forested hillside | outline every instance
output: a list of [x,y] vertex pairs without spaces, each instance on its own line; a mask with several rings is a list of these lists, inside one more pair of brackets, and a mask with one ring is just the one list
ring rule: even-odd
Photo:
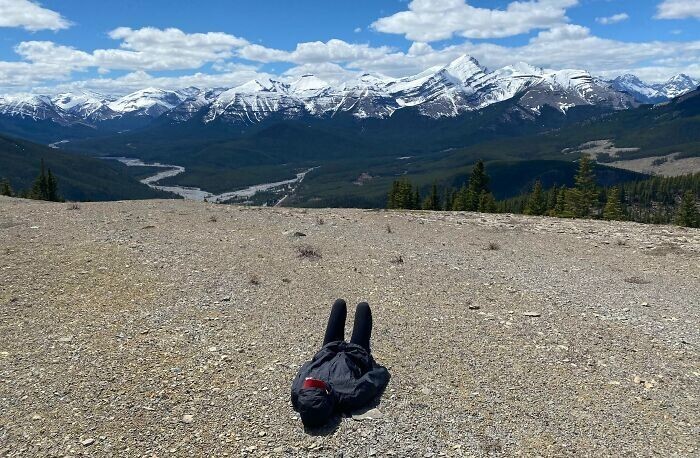
[[153,190],[130,175],[127,167],[115,161],[109,161],[66,152],[30,142],[0,135],[0,180],[4,179],[8,181],[12,189],[17,193],[30,189],[40,171],[42,159],[58,181],[58,192],[64,199],[77,201],[92,200],[96,201],[107,200],[141,199],[154,198],[171,198],[175,195]]

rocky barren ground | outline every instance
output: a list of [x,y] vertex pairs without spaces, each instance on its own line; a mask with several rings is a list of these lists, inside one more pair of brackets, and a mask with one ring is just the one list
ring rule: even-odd
[[[700,231],[673,227],[469,213],[444,213],[244,208],[177,201],[84,203],[74,210],[66,205],[0,198],[0,456],[345,456],[698,456],[700,452]],[[339,296],[353,303],[367,299],[374,308],[374,356],[391,370],[392,379],[371,420],[344,418],[322,431],[305,431],[289,403],[289,385],[299,365],[318,349],[330,305]],[[317,259],[298,257],[298,247],[309,244],[321,256]]]

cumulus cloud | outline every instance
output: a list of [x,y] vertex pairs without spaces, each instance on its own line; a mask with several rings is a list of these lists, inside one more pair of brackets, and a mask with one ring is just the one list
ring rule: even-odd
[[176,28],[160,29],[148,27],[135,30],[127,27],[120,27],[110,32],[109,36],[114,39],[122,41],[119,49],[96,50],[93,54],[101,67],[117,69],[164,70],[198,68],[205,63],[228,58],[232,56],[232,49],[249,44],[246,40],[225,33],[213,32],[188,34]]
[[293,67],[288,70],[281,75],[282,76],[293,80],[307,74],[312,74],[325,81],[331,83],[338,83],[350,80],[359,76],[359,72],[355,71],[349,70],[335,63],[324,63],[320,64],[305,64]]
[[[583,68],[597,75],[613,76],[626,72],[638,73],[653,81],[665,79],[678,72],[684,72],[699,78],[700,41],[670,41],[628,42],[596,37],[588,27],[563,22],[541,29],[525,43],[517,46],[508,46],[480,40],[446,45],[431,44],[431,39],[413,41],[406,52],[386,46],[374,46],[364,43],[350,43],[337,39],[299,43],[289,50],[269,48],[226,33],[186,33],[178,29],[132,28],[121,27],[110,32],[109,36],[119,42],[115,48],[86,51],[48,41],[25,41],[14,47],[22,62],[0,62],[0,91],[39,90],[38,86],[57,84],[59,88],[83,88],[114,93],[120,93],[148,86],[178,88],[192,85],[204,87],[237,85],[254,78],[265,77],[264,65],[277,62],[294,65],[275,78],[292,79],[309,72],[331,82],[345,81],[367,71],[398,77],[418,73],[430,68],[443,65],[464,54],[472,55],[487,67],[494,69],[520,61],[547,68]],[[456,8],[466,5],[463,0],[414,0],[411,5],[432,3],[442,8],[449,4]],[[76,82],[69,82],[81,71],[96,70],[100,77]],[[538,0],[527,4],[557,5],[563,13],[565,4],[576,3],[569,0]],[[158,71],[193,71],[190,76],[158,76]],[[514,11],[525,6],[525,2],[512,2],[505,11]],[[127,70],[127,75],[109,79],[112,70]],[[206,73],[198,69],[209,63],[214,73]]]
[[206,63],[219,61],[232,57],[234,48],[246,45],[247,41],[229,34],[212,32],[188,34],[173,28],[163,30],[148,27],[140,29],[118,28],[109,33],[110,38],[122,40],[119,49],[98,49],[90,53],[48,42],[22,42],[15,48],[18,54],[29,61],[62,65],[67,64],[76,67],[98,67],[109,70],[177,70],[198,68]]
[[47,41],[30,41],[28,42],[22,42],[15,47],[15,52],[28,61],[39,64],[52,65],[69,69],[77,69],[96,65],[94,56],[86,52],[78,50],[72,47],[58,45],[53,42]]
[[408,40],[426,42],[445,40],[457,35],[468,38],[497,38],[518,35],[534,30],[546,28],[568,22],[565,10],[577,4],[579,0],[547,0],[515,1],[509,4],[504,10],[473,7],[464,0],[413,0],[408,6],[408,11],[403,11],[387,17],[381,18],[373,23],[371,27],[380,32],[405,35]]
[[629,15],[626,13],[620,13],[611,16],[605,17],[597,17],[596,22],[603,25],[609,25],[614,24],[625,21],[629,19]]
[[665,0],[659,4],[656,17],[662,19],[669,19],[700,18],[700,1],[696,0]]
[[71,23],[56,12],[42,7],[38,4],[29,0],[0,0],[0,27],[20,27],[30,31],[47,30],[59,30],[69,28]]
[[521,61],[537,66],[557,69],[568,68],[585,69],[596,75],[619,75],[639,67],[653,81],[665,79],[679,72],[685,72],[695,76],[700,76],[697,65],[700,60],[700,41],[688,42],[627,42],[602,38],[592,35],[590,29],[582,26],[568,24],[540,32],[523,45],[511,47],[485,42],[466,42],[434,49],[430,44],[414,42],[407,53],[393,52],[371,59],[363,59],[345,63],[346,68],[383,73],[393,76],[403,76],[420,72],[428,68],[445,64],[464,54],[472,55],[484,65],[492,69],[498,68]]
[[143,71],[132,72],[117,78],[97,78],[63,83],[53,86],[33,88],[36,93],[55,93],[79,90],[88,90],[106,94],[121,95],[148,87],[175,90],[190,87],[210,88],[219,87],[234,87],[256,78],[274,77],[271,75],[247,68],[242,68],[235,71],[222,73],[211,74],[199,72],[189,75],[163,77],[155,76]]
[[251,60],[261,62],[288,62],[302,64],[333,62],[345,62],[363,59],[369,59],[381,57],[391,52],[391,48],[385,46],[379,47],[372,47],[366,44],[351,44],[339,39],[332,39],[326,42],[319,41],[299,43],[293,51],[286,51],[268,48],[260,45],[249,45],[241,48],[238,54],[242,57]]
[[71,75],[74,69],[57,67],[52,65],[28,63],[26,62],[10,62],[0,61],[0,89],[9,90],[31,90],[33,84],[45,81],[58,81],[68,79]]
[[598,37],[591,34],[588,28],[575,25],[565,25],[550,30],[541,32],[525,45],[517,47],[508,47],[485,43],[475,44],[467,44],[457,47],[469,52],[489,66],[499,66],[521,60],[539,66],[557,68],[584,68],[595,74],[612,73],[631,68],[646,66],[662,66],[666,59],[674,59],[674,65],[669,67],[667,74],[679,68],[690,68],[700,57],[700,41],[688,42],[626,42]]
[[[49,81],[60,81],[66,79],[73,72],[97,68],[100,74],[106,74],[113,70],[126,70],[135,75],[141,75],[137,72],[172,70],[195,70],[210,62],[218,66],[219,70],[230,73],[231,69],[224,68],[225,61],[233,56],[235,49],[249,45],[246,40],[229,34],[214,32],[189,34],[175,28],[161,29],[149,27],[134,30],[130,28],[122,27],[109,32],[109,37],[120,41],[119,48],[99,49],[89,52],[48,41],[28,41],[19,43],[14,49],[24,62],[0,62],[0,85],[7,87],[27,87]],[[199,74],[198,80],[203,80]]]

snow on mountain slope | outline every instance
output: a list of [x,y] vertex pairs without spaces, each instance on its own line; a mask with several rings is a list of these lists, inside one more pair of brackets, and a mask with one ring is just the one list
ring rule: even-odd
[[583,70],[570,69],[558,70],[543,69],[521,62],[491,71],[482,66],[472,57],[464,55],[444,66],[433,67],[413,76],[396,78],[373,74],[365,74],[353,80],[334,85],[312,74],[306,74],[290,82],[267,79],[254,80],[232,88],[211,89],[189,88],[176,91],[147,88],[116,99],[87,91],[60,94],[52,98],[37,95],[0,97],[0,115],[47,119],[63,123],[89,121],[94,123],[118,117],[135,116],[145,119],[165,116],[173,122],[188,121],[199,114],[205,123],[217,120],[229,123],[255,124],[273,116],[283,119],[298,118],[305,116],[332,117],[344,113],[359,118],[387,118],[402,109],[413,109],[422,115],[434,118],[451,117],[469,111],[480,110],[492,104],[516,98],[519,109],[535,117],[546,105],[565,113],[572,107],[584,105],[600,106],[609,109],[626,109],[638,102],[646,103],[664,101],[695,88],[699,83],[686,75],[679,75],[660,85],[648,85],[632,75],[624,75],[612,81],[604,81]]
[[254,80],[223,92],[216,97],[211,104],[204,118],[204,122],[210,122],[220,118],[229,122],[238,122],[246,124],[259,122],[274,114],[278,114],[284,117],[291,117],[303,114],[304,110],[303,102],[289,94],[289,87],[276,81],[269,80]]
[[120,115],[108,106],[113,100],[100,94],[88,91],[79,91],[81,92],[63,93],[52,98],[52,102],[58,107],[71,114],[79,118],[94,121],[100,121],[114,118]]
[[477,108],[470,100],[470,96],[475,93],[487,77],[486,69],[480,66],[476,60],[468,56],[463,56],[443,67],[438,67],[414,76],[399,79],[386,85],[388,92],[395,97],[399,107],[418,107],[421,114],[435,118],[446,116],[454,116],[465,111],[470,111]]
[[656,88],[668,98],[673,98],[694,90],[700,86],[700,81],[695,80],[684,74],[679,74],[669,79],[666,83],[664,83]]
[[179,105],[187,97],[174,91],[167,91],[155,88],[148,88],[134,92],[118,99],[108,104],[108,107],[114,111],[121,114],[134,114],[140,116],[144,116],[157,117]]
[[225,89],[215,88],[217,89],[204,90],[197,88],[188,88],[177,92],[184,97],[181,103],[165,114],[167,116],[174,121],[181,122],[189,120],[201,111],[207,108]]
[[481,66],[477,60],[469,56],[465,55],[456,59],[442,69],[443,72],[453,78],[453,81],[457,84],[468,86],[486,76],[487,69]]
[[624,91],[630,94],[640,102],[645,103],[659,103],[684,94],[696,89],[700,85],[700,81],[697,81],[684,74],[679,74],[662,83],[654,84],[649,84],[641,80],[634,75],[627,74],[610,81],[613,88],[619,91]]
[[50,120],[62,124],[66,124],[77,120],[64,110],[53,103],[50,97],[41,95],[29,95],[14,95],[0,96],[0,115],[24,118],[30,118],[36,120]]
[[289,86],[290,92],[303,98],[316,96],[326,89],[330,88],[330,84],[311,74],[305,74],[295,81]]
[[350,81],[345,83],[340,86],[334,99],[333,104],[329,107],[333,115],[343,112],[349,112],[358,118],[378,118],[383,119],[389,117],[400,107],[394,98],[385,89],[387,85],[394,80],[383,75],[371,74],[365,74],[356,80]]

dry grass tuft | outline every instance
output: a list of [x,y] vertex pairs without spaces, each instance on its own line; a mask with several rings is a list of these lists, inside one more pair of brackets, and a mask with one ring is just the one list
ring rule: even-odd
[[651,281],[644,279],[640,277],[632,276],[634,277],[629,277],[624,279],[625,282],[633,284],[639,284],[639,285],[652,283],[651,282]]
[[298,257],[305,259],[317,260],[322,258],[321,252],[315,248],[310,245],[302,245],[297,247]]

